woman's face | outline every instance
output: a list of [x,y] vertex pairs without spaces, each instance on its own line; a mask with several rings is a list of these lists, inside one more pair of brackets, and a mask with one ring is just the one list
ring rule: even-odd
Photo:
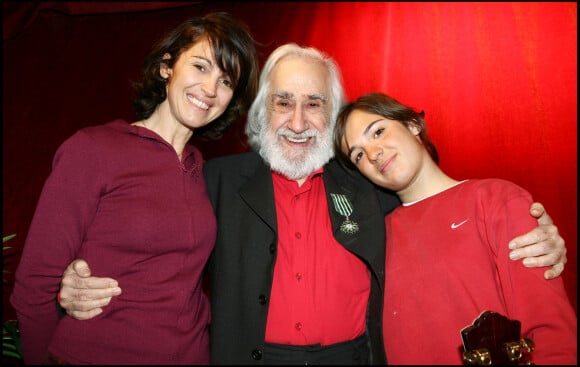
[[359,171],[374,183],[385,188],[395,191],[400,191],[409,185],[417,176],[421,165],[424,149],[417,136],[419,132],[418,128],[411,124],[407,127],[399,121],[388,119],[382,116],[359,110],[355,110],[347,117],[342,149]]
[[213,55],[209,42],[206,38],[202,38],[182,53],[171,69],[163,64],[160,69],[160,73],[163,78],[168,78],[167,89],[167,99],[164,103],[169,104],[169,112],[175,120],[192,129],[204,126],[217,118],[225,111],[233,96],[233,82],[219,67]]

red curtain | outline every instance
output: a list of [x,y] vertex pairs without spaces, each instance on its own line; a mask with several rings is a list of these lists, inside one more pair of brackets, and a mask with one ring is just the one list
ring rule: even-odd
[[[440,153],[442,168],[456,179],[490,177],[508,179],[528,189],[548,210],[566,241],[568,256],[564,277],[572,303],[576,308],[577,268],[577,8],[576,2],[399,2],[215,2],[128,2],[120,3],[94,2],[3,2],[3,123],[3,235],[18,234],[10,243],[17,250],[22,247],[42,185],[50,171],[52,157],[60,143],[81,127],[102,123],[120,117],[133,120],[129,81],[138,78],[143,59],[155,38],[188,17],[216,10],[228,11],[247,21],[258,43],[262,62],[275,47],[288,42],[316,46],[333,56],[341,67],[349,100],[374,89],[387,92],[403,102],[425,111],[430,133]],[[245,150],[242,124],[219,141],[198,141],[207,158]],[[5,318],[13,315],[5,293],[3,301]],[[15,255],[7,268],[13,269],[18,259]]]

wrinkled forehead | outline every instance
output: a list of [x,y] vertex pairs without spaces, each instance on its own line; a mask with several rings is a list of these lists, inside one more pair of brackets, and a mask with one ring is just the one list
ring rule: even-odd
[[330,101],[329,84],[330,86],[329,73],[322,61],[307,57],[289,56],[279,61],[275,68],[273,69],[270,80],[271,93],[282,94],[286,95],[296,100],[304,100],[316,96],[323,98],[327,101]]

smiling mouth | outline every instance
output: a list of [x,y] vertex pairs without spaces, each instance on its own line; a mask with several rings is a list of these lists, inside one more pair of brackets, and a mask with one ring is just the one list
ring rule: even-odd
[[393,157],[389,159],[385,161],[384,161],[379,165],[379,169],[380,173],[384,174],[386,171],[390,169],[392,161],[393,161],[394,157]]
[[207,110],[209,109],[209,105],[193,97],[188,96],[188,100],[193,104],[198,107],[202,109]]
[[303,138],[290,137],[286,136],[285,139],[289,142],[295,144],[303,144],[307,142],[312,138],[310,137],[301,137]]

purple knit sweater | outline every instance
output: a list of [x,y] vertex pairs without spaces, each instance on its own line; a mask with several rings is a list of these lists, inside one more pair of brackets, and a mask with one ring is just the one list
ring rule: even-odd
[[[19,319],[24,357],[27,364],[39,364],[46,361],[48,353],[74,364],[209,364],[208,326],[210,321],[209,301],[202,289],[202,271],[213,248],[216,234],[216,223],[203,178],[201,153],[193,145],[186,145],[181,163],[173,148],[154,132],[117,120],[104,125],[82,129],[62,144],[54,157],[53,169],[44,186],[26,241],[22,257],[16,273],[16,281],[11,300]],[[86,321],[79,321],[67,316],[59,320],[55,298],[64,268],[77,257],[87,260],[93,275],[115,278],[123,290],[122,295],[114,298],[101,315]]]

